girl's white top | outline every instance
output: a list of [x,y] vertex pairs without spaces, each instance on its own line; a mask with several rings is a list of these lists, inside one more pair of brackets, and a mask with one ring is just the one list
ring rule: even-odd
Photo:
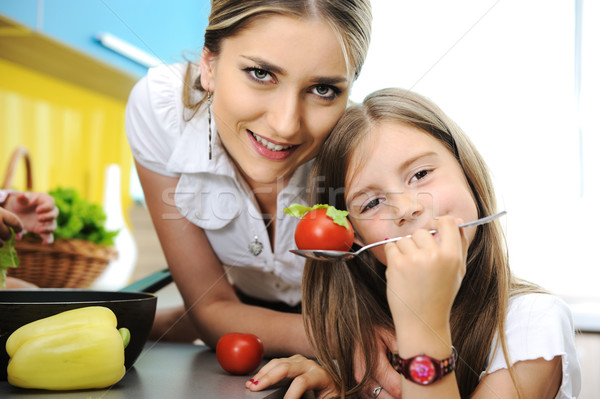
[[[540,359],[550,360],[560,355],[562,363],[562,384],[555,399],[577,398],[581,389],[581,372],[574,340],[574,326],[572,314],[567,304],[559,298],[549,294],[532,293],[514,296],[509,301],[509,307],[505,326],[508,351],[511,364],[521,361]],[[491,373],[498,370],[507,368],[507,362],[500,347],[494,357],[490,354],[487,372]],[[496,344],[496,337],[492,343],[492,350]]]
[[[146,168],[163,175],[179,178],[172,206],[173,211],[161,216],[168,219],[179,219],[184,217],[204,230],[216,254],[226,269],[230,282],[243,292],[254,297],[271,301],[282,301],[290,305],[299,303],[301,295],[301,281],[304,259],[290,253],[289,250],[295,248],[294,233],[299,220],[283,213],[283,209],[293,203],[306,204],[308,174],[312,162],[300,166],[294,173],[286,187],[279,193],[277,201],[277,227],[275,231],[275,248],[271,248],[267,230],[253,193],[226,152],[219,139],[213,117],[212,133],[212,159],[208,160],[208,118],[207,107],[203,105],[193,117],[188,110],[184,110],[182,99],[183,80],[187,64],[180,63],[152,68],[135,86],[128,101],[125,120],[128,138],[135,160]],[[256,235],[265,248],[257,257],[252,254],[247,247]],[[165,193],[162,200],[169,202],[173,197]]]

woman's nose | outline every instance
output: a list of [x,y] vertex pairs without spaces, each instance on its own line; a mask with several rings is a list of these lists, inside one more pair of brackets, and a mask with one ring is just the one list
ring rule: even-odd
[[285,138],[289,138],[296,134],[300,130],[301,122],[301,108],[300,101],[297,95],[291,94],[287,94],[274,99],[268,120],[271,128],[280,137]]

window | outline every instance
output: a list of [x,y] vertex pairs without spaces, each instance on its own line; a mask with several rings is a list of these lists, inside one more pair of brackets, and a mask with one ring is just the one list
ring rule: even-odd
[[[417,2],[373,2],[374,22],[372,44],[363,70],[353,89],[351,99],[361,101],[366,94],[380,88],[394,86],[411,89],[434,100],[465,130],[486,159],[494,177],[501,209],[509,211],[504,223],[509,245],[512,269],[518,276],[537,282],[565,298],[600,298],[597,282],[600,274],[599,234],[595,231],[600,228],[600,180],[596,177],[600,169],[600,132],[594,110],[600,109],[600,55],[600,29],[597,24],[600,8],[599,2],[549,2],[541,0],[522,2],[514,0],[496,1],[464,0],[449,2],[438,0],[426,0]],[[579,78],[581,90],[577,90]]]

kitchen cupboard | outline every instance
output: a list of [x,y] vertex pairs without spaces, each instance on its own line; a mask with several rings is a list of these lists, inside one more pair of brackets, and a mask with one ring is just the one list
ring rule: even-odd
[[182,59],[186,53],[190,58],[197,54],[203,43],[203,35],[210,7],[210,0],[179,0],[175,3],[158,0],[85,0],[81,1],[65,0],[12,0],[0,2],[0,14],[24,26],[94,57],[135,76],[140,77],[145,74],[147,68],[103,46],[95,37],[98,33],[109,33],[140,49],[163,62],[170,63]]
[[[103,46],[94,38],[97,33],[106,32],[126,41],[166,63],[194,58],[201,47],[210,4],[208,0],[182,0],[174,4],[156,0],[101,1],[41,0],[0,1],[0,172],[3,172],[12,150],[18,145],[24,145],[31,150],[34,171],[35,189],[44,191],[57,186],[73,186],[89,199],[98,202],[102,201],[104,171],[109,164],[115,163],[121,166],[123,205],[129,204],[129,179],[132,162],[124,127],[124,111],[128,95],[135,82],[146,73],[147,68]],[[25,181],[19,175],[14,179],[17,184]]]
[[[45,191],[58,186],[76,188],[84,197],[101,204],[104,185],[104,170],[110,164],[118,164],[123,172],[122,189],[124,205],[128,203],[127,198],[131,157],[124,130],[124,111],[127,97],[137,78],[112,67],[5,18],[0,17],[0,169],[3,173],[12,152],[18,146],[26,146],[31,153],[35,190]],[[14,181],[17,189],[24,189],[24,167],[20,166]]]

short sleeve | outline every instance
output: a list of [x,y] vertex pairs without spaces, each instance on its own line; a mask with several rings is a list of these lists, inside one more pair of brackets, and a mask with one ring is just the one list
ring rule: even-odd
[[163,65],[150,69],[147,75],[136,84],[131,93],[126,107],[125,120],[127,135],[134,158],[143,166],[157,173],[177,177],[172,172],[168,172],[166,166],[181,133],[181,125],[183,116],[182,109],[181,95],[186,64]]
[[[505,326],[508,353],[512,364],[522,361],[541,359],[549,360],[561,355],[563,378],[560,390],[556,398],[573,398],[577,396],[581,388],[581,373],[575,346],[573,318],[570,310],[567,304],[559,298],[548,294],[534,293],[521,295],[511,298]],[[507,362],[501,350],[498,350],[487,369],[488,373],[507,368]]]

